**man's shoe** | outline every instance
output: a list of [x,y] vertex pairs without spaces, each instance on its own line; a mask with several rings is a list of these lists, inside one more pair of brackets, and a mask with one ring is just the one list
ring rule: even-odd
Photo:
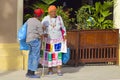
[[40,78],[40,76],[33,74],[35,75],[27,74],[26,73],[26,77],[31,78]]
[[28,76],[31,75],[30,73],[26,73],[26,77],[30,77]]

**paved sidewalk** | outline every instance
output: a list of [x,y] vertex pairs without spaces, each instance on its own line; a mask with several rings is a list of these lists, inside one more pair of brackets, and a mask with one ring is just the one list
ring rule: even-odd
[[[18,71],[14,71],[4,72],[0,72],[0,80],[120,80],[120,66],[81,66],[79,67],[64,67],[63,70],[64,76],[60,77],[56,75],[58,74],[50,75],[52,76],[44,75],[46,76],[39,78],[41,79],[29,79],[25,77],[25,73],[27,72],[22,70]],[[47,73],[47,69],[45,69],[46,74]],[[43,69],[41,69],[37,72],[39,72]]]

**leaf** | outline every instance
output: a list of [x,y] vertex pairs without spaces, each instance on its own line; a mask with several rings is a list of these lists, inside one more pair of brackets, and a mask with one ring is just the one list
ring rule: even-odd
[[105,20],[102,24],[104,29],[110,29],[108,28],[112,29],[113,27],[113,21],[111,20]]
[[98,13],[101,9],[100,10],[101,6],[101,3],[100,2],[96,2],[95,5],[96,13]]
[[47,12],[47,10],[49,6],[50,5],[47,5],[43,3],[37,3],[33,4],[33,7],[31,8],[35,9],[37,8],[41,8],[45,11],[43,12]]
[[41,0],[48,5],[49,5],[55,2],[57,0]]
[[109,10],[105,10],[107,11],[100,11],[100,12],[104,18],[105,17],[106,17],[112,14]]
[[108,9],[112,7],[113,7],[113,1],[104,1],[103,8],[102,6],[103,10],[104,10]]
[[26,14],[24,17],[25,22],[27,19],[32,17],[32,15],[30,14]]
[[101,23],[106,19],[104,17],[100,17],[99,19],[98,17],[98,22]]
[[[75,19],[73,18],[69,18],[69,13],[67,13],[63,11],[63,7],[62,6],[58,6],[57,9],[57,15],[60,15],[62,17],[64,24],[66,28],[67,29],[71,29],[71,23],[74,22]],[[72,8],[70,8],[69,11],[72,11]]]
[[102,23],[106,24],[110,24],[114,22],[111,20],[106,20]]

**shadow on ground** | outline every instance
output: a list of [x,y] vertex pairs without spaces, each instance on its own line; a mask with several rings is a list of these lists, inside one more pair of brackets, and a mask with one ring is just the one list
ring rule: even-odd
[[0,72],[0,76],[3,76],[8,75],[16,71],[6,71],[4,72]]
[[[78,67],[67,65],[63,65],[62,70],[63,75],[64,74],[69,73],[76,73],[80,71],[84,66],[79,65]],[[38,73],[39,75],[39,73],[42,74],[43,68],[42,66],[39,66]],[[46,66],[44,70],[46,76],[47,72],[48,74],[48,68]],[[54,67],[53,70],[54,73],[58,72],[57,71],[56,67]]]

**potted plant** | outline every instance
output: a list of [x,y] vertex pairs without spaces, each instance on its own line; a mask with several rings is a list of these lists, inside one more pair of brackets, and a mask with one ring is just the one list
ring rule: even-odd
[[67,32],[68,44],[68,46],[72,49],[71,52],[71,58],[70,63],[72,63],[76,65],[81,62],[82,63],[86,63],[93,62],[91,63],[98,62],[113,62],[117,64],[118,64],[118,51],[119,43],[118,45],[119,35],[119,31],[118,29],[114,29],[113,22],[110,18],[108,17],[112,15],[112,11],[111,13],[110,9],[113,5],[113,1],[104,1],[104,3],[96,2],[94,6],[88,5],[82,6],[76,13],[77,25],[76,23],[77,27],[78,30],[71,30]]

